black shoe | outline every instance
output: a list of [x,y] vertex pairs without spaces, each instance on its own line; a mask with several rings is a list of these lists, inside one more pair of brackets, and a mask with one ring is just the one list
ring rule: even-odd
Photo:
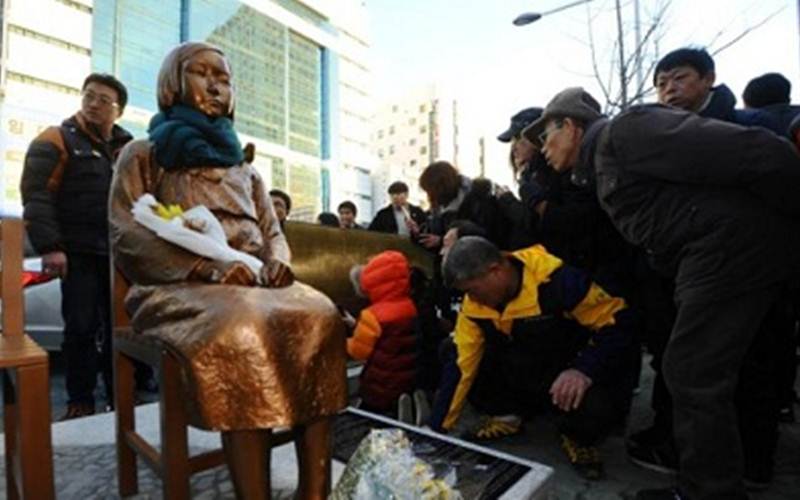
[[686,496],[681,494],[680,491],[674,488],[663,488],[659,489],[640,490],[636,495],[635,500],[689,500]]
[[643,468],[664,474],[676,474],[678,467],[678,454],[676,448],[671,439],[656,445],[638,445],[637,443],[630,441],[626,444],[627,453],[631,462]]
[[778,418],[779,422],[784,423],[795,423],[796,421],[795,415],[793,407],[790,405],[780,409]]
[[158,384],[154,378],[149,378],[144,380],[139,381],[138,379],[136,382],[136,390],[139,391],[155,394],[159,392],[159,388]]
[[90,416],[95,414],[95,405],[92,403],[68,403],[68,405],[65,414],[60,417],[58,421],[65,421],[83,417]]
[[605,475],[603,463],[600,458],[599,452],[595,446],[586,446],[579,444],[574,440],[563,434],[561,436],[561,445],[569,461],[573,468],[582,478],[590,480],[598,480],[603,479]]
[[666,441],[672,437],[671,429],[654,424],[652,426],[634,433],[628,436],[627,441],[630,444],[634,444],[638,446],[651,446],[658,445]]
[[772,464],[768,465],[761,463],[751,463],[746,465],[743,480],[745,486],[747,490],[756,492],[765,490],[770,487],[773,477],[773,471]]

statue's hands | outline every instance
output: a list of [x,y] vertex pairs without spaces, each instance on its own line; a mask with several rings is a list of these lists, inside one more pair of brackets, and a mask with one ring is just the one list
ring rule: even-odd
[[260,275],[263,286],[269,288],[281,288],[291,285],[294,281],[294,276],[290,266],[277,259],[268,258],[261,269]]
[[256,276],[247,265],[239,261],[226,262],[214,260],[204,259],[191,271],[189,278],[195,280],[203,281],[211,283],[215,283],[245,286],[252,286],[256,284]]

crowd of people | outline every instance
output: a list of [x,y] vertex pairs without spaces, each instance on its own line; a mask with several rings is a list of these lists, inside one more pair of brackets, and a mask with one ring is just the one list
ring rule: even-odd
[[[638,491],[637,499],[747,499],[747,489],[768,489],[773,473],[779,421],[794,421],[800,257],[800,107],[790,105],[790,81],[773,72],[753,79],[743,91],[744,109],[738,109],[731,89],[717,82],[713,58],[702,48],[680,48],[659,60],[652,78],[658,103],[634,106],[608,118],[592,95],[579,87],[566,88],[543,107],[529,107],[515,114],[498,140],[509,144],[509,161],[518,189],[516,193],[485,178],[469,179],[447,161],[432,162],[418,180],[430,203],[427,211],[408,202],[408,185],[398,181],[388,187],[391,203],[378,211],[366,229],[357,223],[358,206],[349,200],[318,216],[319,224],[397,234],[430,251],[435,263],[431,278],[413,267],[401,252],[383,251],[350,274],[355,287],[371,304],[356,317],[344,316],[352,334],[345,347],[350,357],[366,361],[360,388],[363,408],[390,414],[443,433],[454,432],[467,402],[484,416],[467,438],[488,441],[520,434],[527,419],[545,412],[555,416],[561,446],[578,474],[593,481],[605,477],[597,443],[614,427],[624,425],[640,377],[643,347],[656,374],[651,397],[654,419],[650,427],[628,431],[627,452],[634,464],[678,475],[675,488]],[[287,287],[293,280],[283,228],[293,206],[290,196],[279,189],[268,191],[252,168],[232,169],[249,163],[232,127],[232,98],[221,104],[220,88],[230,93],[230,70],[219,48],[189,45],[173,53],[194,64],[184,76],[165,61],[159,104],[147,141],[136,141],[117,124],[128,98],[124,85],[111,75],[91,74],[83,84],[81,111],[37,137],[28,150],[21,188],[28,233],[46,271],[61,277],[68,409],[64,419],[94,414],[97,371],[111,391],[109,284],[109,191],[116,175],[111,205],[117,257],[129,257],[129,272],[144,284],[186,281],[243,286]],[[245,228],[231,240],[265,262],[259,277],[240,262],[220,262],[182,254],[157,277],[147,275],[123,236],[139,233],[119,201],[166,179],[180,187],[160,194],[194,193]],[[223,177],[232,184],[226,198],[215,198],[207,186]],[[253,192],[240,200],[234,194],[248,189]],[[114,174],[114,161],[128,169]],[[247,213],[255,209],[260,226]]]
[[[389,187],[392,203],[380,211],[367,229],[405,235],[436,254],[435,274],[428,286],[435,303],[437,321],[408,322],[415,304],[406,302],[402,329],[391,317],[360,317],[348,347],[352,357],[368,360],[365,376],[374,388],[375,373],[422,354],[408,336],[439,338],[437,384],[427,395],[432,404],[410,419],[440,432],[453,432],[466,401],[485,417],[465,436],[482,442],[519,434],[527,418],[542,413],[554,413],[562,447],[575,470],[586,479],[603,478],[603,462],[596,445],[613,427],[624,425],[641,371],[642,348],[649,352],[655,375],[651,398],[654,420],[646,429],[630,429],[626,441],[629,458],[641,467],[678,475],[675,488],[639,491],[639,499],[746,499],[748,490],[766,489],[772,480],[779,421],[794,422],[798,310],[797,273],[800,268],[800,106],[790,105],[791,82],[776,72],[752,79],[743,92],[744,108],[738,109],[733,91],[716,81],[714,61],[704,49],[687,47],[670,52],[658,62],[652,79],[658,103],[635,106],[609,118],[590,94],[577,86],[560,92],[544,107],[529,107],[515,114],[498,140],[510,144],[509,162],[519,189],[516,194],[486,178],[468,179],[447,161],[436,161],[423,170],[418,183],[428,196],[429,212],[407,203],[408,187],[399,181]],[[407,377],[398,385],[399,368],[380,379],[389,397],[378,403],[364,392],[366,408],[409,416],[410,394],[417,386]],[[396,297],[409,301],[408,262],[397,272]],[[412,404],[427,406],[417,390]],[[338,213],[356,212],[344,202]]]

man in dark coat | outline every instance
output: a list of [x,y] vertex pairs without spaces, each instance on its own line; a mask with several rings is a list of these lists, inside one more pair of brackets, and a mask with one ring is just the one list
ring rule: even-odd
[[[133,138],[129,133],[113,123],[122,115],[127,99],[127,92],[123,84],[111,75],[90,74],[83,84],[81,110],[58,126],[46,129],[30,145],[25,160],[21,184],[24,217],[31,242],[41,256],[44,271],[61,277],[62,311],[65,325],[62,349],[65,358],[68,407],[64,419],[93,414],[95,410],[94,392],[99,367],[103,371],[107,392],[111,393],[110,306],[108,236],[108,196],[112,173],[112,165],[120,149]],[[96,347],[97,335],[102,340],[100,358]]]
[[[677,314],[674,298],[674,278],[652,271],[644,261],[638,267],[638,279],[646,315],[646,336],[648,349],[652,356],[651,365],[656,373],[652,391],[653,425],[630,435],[627,441],[628,456],[635,463],[651,470],[674,473],[679,462],[673,439],[672,402],[662,371],[662,360]],[[774,121],[768,113],[752,110],[735,110],[736,98],[725,85],[715,85],[715,63],[705,49],[687,47],[671,51],[658,62],[653,79],[659,103],[696,113],[700,116],[746,125],[761,125],[777,132]],[[737,408],[745,455],[745,478],[749,488],[768,488],[773,472],[773,457],[777,441],[778,396],[773,383],[765,385],[750,379],[740,381],[737,396]],[[760,373],[774,372],[773,378],[778,379],[779,375],[773,368],[779,351],[790,352],[791,348],[778,348],[778,342],[789,343],[794,323],[788,313],[789,307],[784,296],[767,315],[761,327],[764,332],[756,337],[757,341],[751,348],[746,363],[761,367]],[[763,96],[745,91],[756,102],[764,102]],[[780,365],[787,365],[791,369],[791,359]]]
[[542,116],[523,133],[542,140],[544,154],[555,170],[571,168],[596,180],[600,204],[628,241],[644,249],[658,270],[675,277],[678,314],[664,357],[664,376],[674,400],[674,432],[680,456],[678,490],[643,490],[636,497],[640,499],[738,499],[747,497],[742,479],[744,463],[733,398],[739,377],[752,377],[743,361],[761,322],[778,295],[778,285],[798,269],[800,201],[800,158],[792,145],[761,127],[746,128],[656,105],[635,107],[606,122],[594,109],[596,101],[581,88],[569,88],[554,96]]
[[[529,141],[521,135],[522,130],[539,118],[543,110],[539,108],[525,108],[513,116],[509,128],[498,136],[499,141],[512,143],[512,165],[518,180],[522,214],[517,214],[517,201],[510,192],[501,193],[497,200],[505,213],[512,214],[513,227],[511,232],[523,245],[513,245],[510,249],[517,249],[535,243],[541,243],[551,253],[561,258],[568,264],[589,272],[593,279],[612,293],[620,295],[631,303],[630,269],[633,258],[633,250],[618,233],[598,204],[593,183],[588,179],[577,179],[570,170],[558,172],[552,169],[541,153],[539,141]],[[521,141],[525,144],[526,153],[517,153]],[[600,113],[599,104],[596,111]]]
[[403,181],[396,181],[391,184],[388,189],[388,193],[391,199],[391,204],[378,211],[369,226],[367,230],[399,234],[403,236],[409,236],[410,232],[406,222],[409,219],[414,222],[417,226],[421,226],[426,220],[426,214],[422,209],[408,202],[408,187]]

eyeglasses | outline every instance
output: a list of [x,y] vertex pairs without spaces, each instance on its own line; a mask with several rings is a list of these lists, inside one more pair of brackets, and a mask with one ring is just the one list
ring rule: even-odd
[[540,145],[544,145],[549,135],[556,130],[562,128],[564,123],[563,120],[557,120],[553,122],[554,126],[548,130],[546,129],[540,133],[537,137]]
[[82,93],[82,98],[85,103],[91,103],[95,101],[99,102],[102,106],[109,107],[107,106],[119,107],[118,103],[111,98],[105,95],[95,93],[91,91],[86,91]]

